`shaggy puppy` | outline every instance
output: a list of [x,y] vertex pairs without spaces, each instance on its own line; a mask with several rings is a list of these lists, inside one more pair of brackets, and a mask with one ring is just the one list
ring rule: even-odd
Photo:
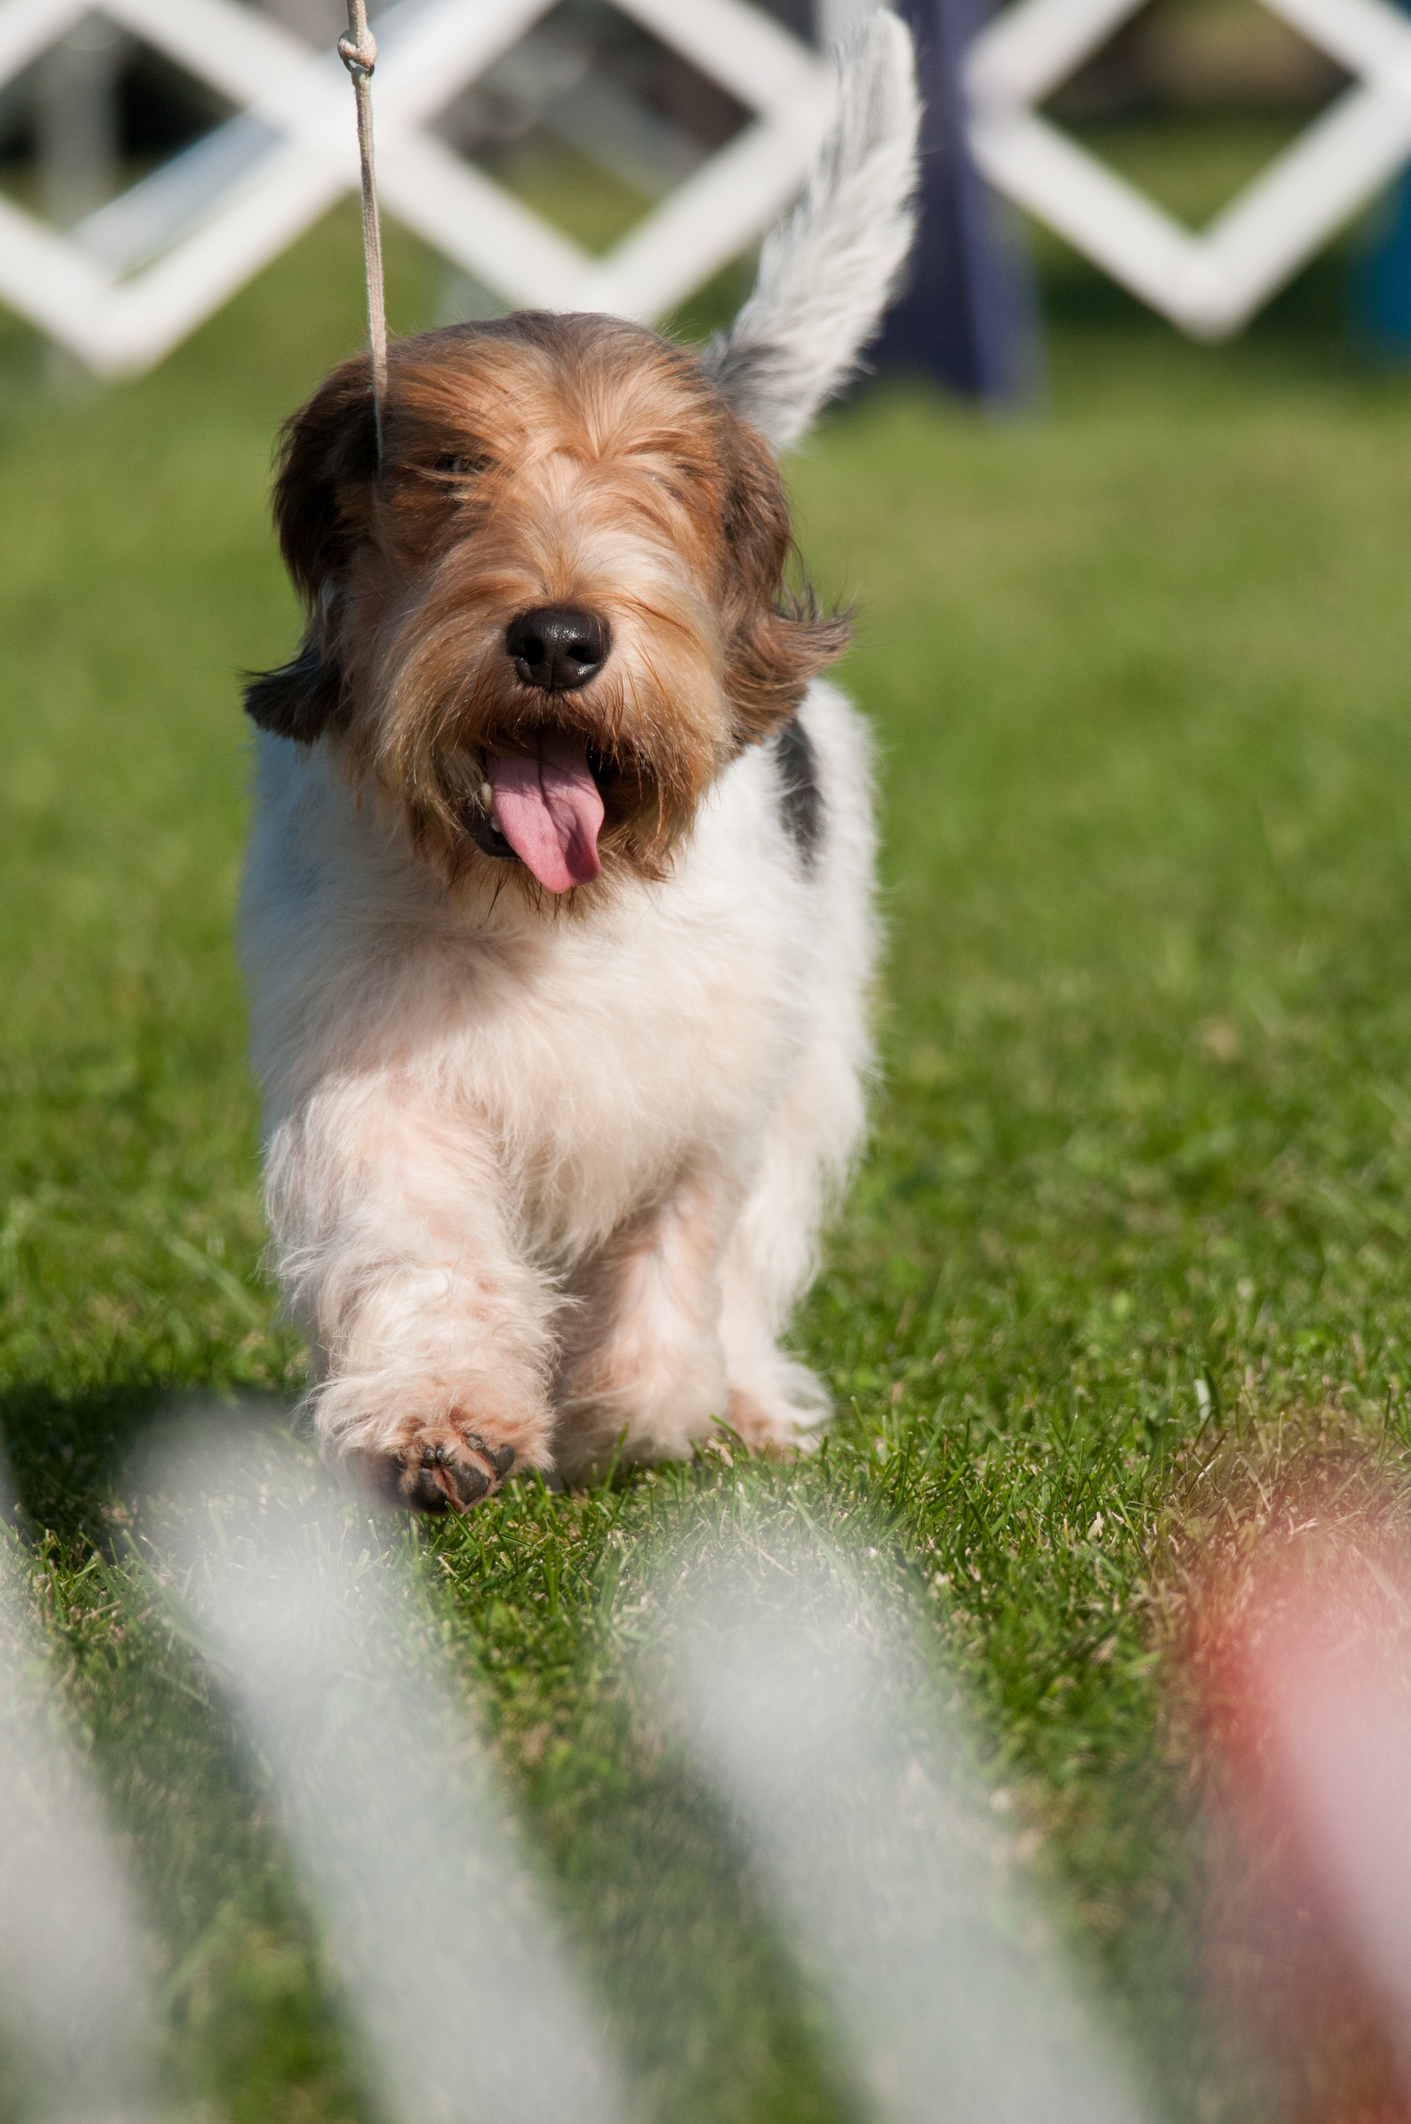
[[826,1411],[824,1389],[776,1340],[811,1275],[820,1216],[859,1139],[873,930],[867,740],[851,709],[818,675],[844,648],[847,626],[782,587],[791,548],[786,504],[770,450],[796,441],[872,332],[910,240],[916,111],[907,33],[882,13],[845,56],[840,110],[800,208],[764,245],[759,285],[729,334],[697,354],[611,316],[530,313],[428,333],[394,347],[380,459],[365,356],[343,363],[288,426],[275,506],[283,553],[310,615],[300,655],[248,687],[258,737],[256,820],[242,907],[275,1261],[288,1304],[315,1351],[311,1402],[322,1449],[411,1506],[465,1509],[520,1465],[577,1477],[611,1459],[677,1457],[723,1420],[753,1446],[786,1445]]

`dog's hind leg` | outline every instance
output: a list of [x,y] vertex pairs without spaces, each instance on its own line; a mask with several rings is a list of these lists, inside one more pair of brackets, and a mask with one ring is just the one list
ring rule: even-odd
[[754,1449],[789,1447],[829,1414],[828,1391],[807,1367],[778,1346],[790,1314],[817,1272],[817,1233],[828,1199],[863,1128],[863,1104],[858,1075],[844,1047],[830,1038],[814,1047],[772,1125],[758,1181],[738,1220],[722,1268],[721,1336],[726,1356],[731,1427]]
[[555,1443],[556,1465],[572,1480],[603,1469],[619,1450],[627,1460],[650,1461],[685,1457],[693,1440],[709,1436],[718,1421],[728,1420],[729,1392],[720,1333],[722,1257],[739,1204],[739,1187],[720,1173],[684,1173],[663,1201],[625,1224],[571,1282],[562,1324],[560,1369],[555,1395],[560,1414]]
[[757,1169],[722,1264],[722,1338],[726,1353],[732,1425],[752,1446],[786,1446],[826,1416],[829,1396],[813,1374],[778,1346],[790,1315],[816,1274],[819,1228],[828,1209],[839,1200],[865,1131],[865,1084],[873,1065],[867,1006],[878,939],[871,905],[874,850],[867,729],[834,688],[816,684],[798,718],[807,740],[816,815],[808,854],[810,969],[805,978],[812,1032],[787,1093],[769,1123]]

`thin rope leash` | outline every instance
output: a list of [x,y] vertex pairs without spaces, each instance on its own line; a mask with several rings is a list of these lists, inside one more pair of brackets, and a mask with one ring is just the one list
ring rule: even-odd
[[387,390],[388,361],[382,252],[374,160],[371,79],[377,59],[377,45],[368,25],[366,0],[347,0],[348,33],[338,41],[338,52],[349,73],[355,93],[361,176],[362,225],[376,434],[379,463],[382,455],[383,419]]

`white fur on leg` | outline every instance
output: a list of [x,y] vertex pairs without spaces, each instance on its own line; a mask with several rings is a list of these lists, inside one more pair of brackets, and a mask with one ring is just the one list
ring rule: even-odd
[[298,1112],[276,1126],[268,1148],[268,1204],[287,1302],[323,1359],[309,1398],[322,1448],[333,1458],[394,1452],[416,1428],[432,1428],[455,1415],[513,1447],[521,1463],[548,1465],[551,1425],[546,1388],[555,1292],[516,1254],[500,1176],[481,1136],[451,1116],[410,1102],[389,1072],[331,1076]]
[[728,332],[712,341],[703,358],[730,404],[781,452],[799,442],[821,407],[856,372],[860,352],[875,332],[913,241],[919,117],[911,36],[895,15],[881,8],[840,49],[841,81],[838,114],[820,150],[801,204],[763,242],[758,284]]

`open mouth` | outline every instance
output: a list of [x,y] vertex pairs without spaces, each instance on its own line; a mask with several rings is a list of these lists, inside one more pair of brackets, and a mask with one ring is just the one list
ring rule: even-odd
[[606,810],[586,740],[575,733],[545,727],[536,734],[534,754],[493,756],[487,765],[491,800],[488,812],[467,814],[465,825],[480,851],[495,860],[521,860],[546,889],[557,894],[594,880],[602,869],[597,844]]

